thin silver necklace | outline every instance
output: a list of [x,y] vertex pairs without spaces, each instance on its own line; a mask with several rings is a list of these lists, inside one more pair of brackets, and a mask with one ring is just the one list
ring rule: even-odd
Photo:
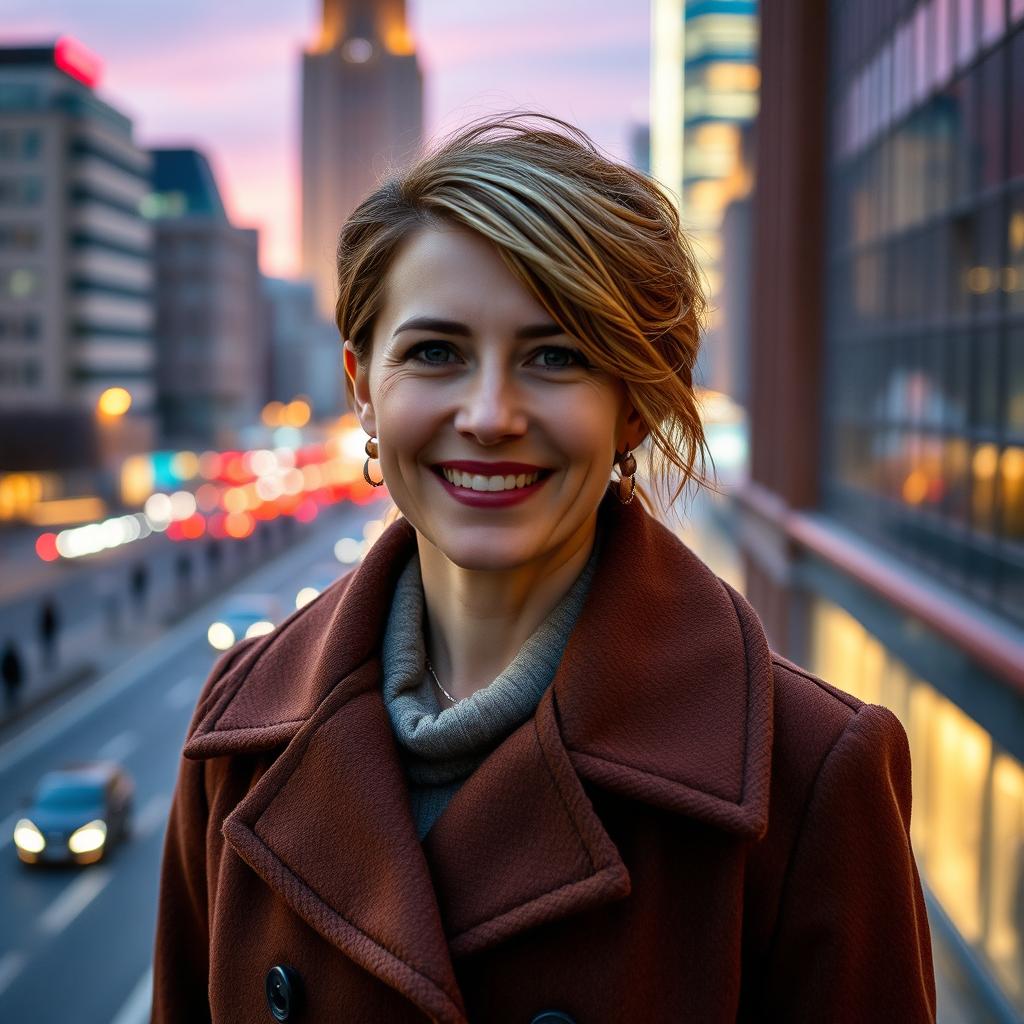
[[444,695],[453,705],[458,703],[458,701],[450,695],[440,682],[428,658],[426,658],[426,666],[440,690]]

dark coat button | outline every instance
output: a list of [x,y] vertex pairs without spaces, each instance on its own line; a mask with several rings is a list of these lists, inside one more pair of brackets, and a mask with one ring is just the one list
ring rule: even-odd
[[562,1012],[554,1010],[546,1010],[538,1014],[532,1019],[531,1024],[575,1024],[574,1018]]
[[274,1020],[282,1022],[289,1021],[298,1010],[301,999],[300,981],[297,971],[281,964],[273,966],[266,976],[265,988],[268,1005]]

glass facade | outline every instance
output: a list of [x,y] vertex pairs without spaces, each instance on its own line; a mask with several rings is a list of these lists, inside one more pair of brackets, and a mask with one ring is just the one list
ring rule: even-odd
[[917,675],[847,610],[823,597],[815,597],[811,602],[809,667],[828,681],[866,701],[887,706],[901,719],[910,743],[913,772],[912,840],[917,861],[925,882],[965,942],[974,950],[1011,1003],[1024,1014],[1024,766],[1015,754],[1001,747],[990,732],[926,679]]
[[825,431],[822,502],[830,514],[1018,623],[1024,622],[1024,0],[946,0],[833,2],[828,193]]

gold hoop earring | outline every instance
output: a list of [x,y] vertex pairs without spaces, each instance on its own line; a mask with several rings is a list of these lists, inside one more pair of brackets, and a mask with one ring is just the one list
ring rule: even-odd
[[384,482],[383,477],[378,481],[374,481],[369,474],[369,465],[371,459],[377,460],[379,456],[379,449],[377,441],[373,437],[369,437],[365,443],[364,450],[368,457],[364,463],[363,470],[363,476],[367,483],[374,487],[380,487]]
[[618,484],[617,496],[622,504],[627,505],[632,501],[635,491],[635,473],[637,466],[635,458],[627,447],[621,457],[616,450],[616,461],[619,467],[620,477]]

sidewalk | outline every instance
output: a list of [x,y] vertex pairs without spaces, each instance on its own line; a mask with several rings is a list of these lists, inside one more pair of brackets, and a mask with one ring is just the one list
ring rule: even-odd
[[151,643],[166,631],[167,626],[161,622],[139,619],[114,635],[97,621],[83,622],[68,628],[58,645],[57,653],[52,667],[45,666],[37,644],[30,647],[34,658],[25,668],[25,678],[14,701],[5,700],[0,708],[0,736],[28,714],[53,699],[122,662],[133,653]]
[[239,559],[217,575],[198,580],[184,593],[173,587],[152,587],[143,609],[119,602],[115,616],[104,603],[101,587],[96,587],[96,596],[87,616],[61,628],[53,666],[46,665],[37,636],[18,637],[23,666],[22,682],[16,700],[0,703],[0,736],[17,728],[17,723],[39,707],[124,662],[131,655],[153,643],[181,619],[241,581],[259,573],[270,564],[298,556],[311,547],[324,544],[324,536],[336,532],[348,514],[340,504],[295,535],[285,545],[268,552],[257,535],[247,541],[254,546],[250,555]]

